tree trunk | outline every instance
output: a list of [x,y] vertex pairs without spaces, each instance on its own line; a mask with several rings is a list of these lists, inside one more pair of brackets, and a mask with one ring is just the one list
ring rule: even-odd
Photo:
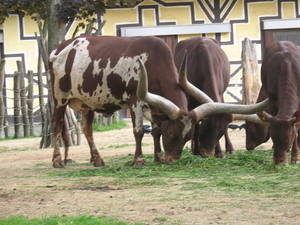
[[48,16],[48,52],[49,54],[56,48],[58,44],[65,40],[66,28],[66,23],[58,18],[56,15],[55,7],[53,7],[57,4],[61,4],[61,0],[48,0],[47,2]]
[[243,82],[242,103],[245,104],[255,104],[260,90],[260,87],[258,75],[258,64],[257,60],[255,47],[252,43],[248,38],[245,38],[243,42],[242,51],[242,55],[243,77]]

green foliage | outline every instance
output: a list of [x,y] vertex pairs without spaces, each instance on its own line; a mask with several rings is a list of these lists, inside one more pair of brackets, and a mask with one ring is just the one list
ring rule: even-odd
[[[126,225],[129,223],[120,221],[104,216],[96,217],[91,216],[69,217],[60,217],[56,216],[47,218],[40,218],[28,219],[23,216],[16,216],[18,217],[13,217],[8,219],[0,220],[0,224],[3,225],[41,225],[39,224],[48,225],[60,225],[64,224],[65,225],[69,224],[92,225]],[[140,223],[135,223],[135,225],[143,225]]]
[[2,24],[9,15],[10,14],[17,14],[22,17],[26,15],[32,16],[32,18],[36,20],[36,19],[38,15],[40,19],[45,20],[46,20],[47,16],[47,1],[45,0],[3,0],[1,4],[0,5],[0,24]]
[[[88,22],[95,21],[94,15],[98,13],[104,13],[106,7],[113,7],[117,5],[121,5],[127,7],[134,6],[138,0],[110,0],[106,1],[102,0],[61,0],[61,4],[56,4],[55,8],[57,12],[57,16],[63,21],[67,23],[75,20],[75,19],[79,20],[84,19]],[[41,19],[45,21],[47,18],[47,0],[4,0],[0,2],[0,23],[1,25],[10,14],[17,14],[22,17],[29,15],[36,20],[37,16]],[[81,27],[82,25],[84,29],[84,24],[82,22]]]
[[[61,4],[57,4],[56,3],[55,8],[57,12],[57,17],[59,18],[66,23],[71,22],[75,19],[79,20],[86,19],[87,22],[96,22],[94,15],[98,13],[103,14],[105,11],[105,5],[103,0],[99,1],[91,0],[76,0],[78,1],[70,0],[63,0]],[[79,25],[84,28],[85,26],[83,22]]]

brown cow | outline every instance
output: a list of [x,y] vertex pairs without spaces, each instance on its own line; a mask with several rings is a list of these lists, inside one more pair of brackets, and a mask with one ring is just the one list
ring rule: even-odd
[[[136,147],[133,164],[138,165],[145,163],[142,152],[141,144],[143,136],[143,115],[155,124],[161,127],[164,148],[167,162],[173,162],[180,158],[181,152],[184,145],[192,136],[194,124],[207,114],[236,110],[242,113],[253,113],[264,109],[268,105],[268,101],[257,105],[243,107],[230,105],[228,109],[219,105],[207,105],[205,112],[202,107],[188,112],[186,96],[179,84],[178,75],[170,49],[161,39],[153,37],[144,37],[136,38],[101,36],[81,36],[62,43],[50,55],[50,65],[51,81],[54,101],[53,130],[54,143],[53,162],[53,167],[63,167],[67,159],[68,143],[68,136],[64,135],[66,157],[64,162],[60,156],[59,143],[61,133],[64,129],[64,113],[67,105],[83,115],[84,133],[87,139],[91,153],[91,162],[96,166],[103,166],[104,162],[96,148],[92,132],[93,110],[109,117],[117,110],[130,108]],[[161,161],[161,148],[155,148],[155,161]],[[205,94],[198,90],[195,94],[198,100],[209,98]],[[154,138],[155,146],[159,145],[159,141]],[[181,74],[185,75],[184,62]],[[165,120],[169,121],[161,124]],[[149,79],[149,88],[147,83]]]
[[287,41],[283,41],[279,42],[275,42],[266,47],[261,69],[261,75],[262,87],[265,90],[270,101],[270,114],[266,113],[261,115],[261,119],[270,123],[270,136],[273,142],[274,153],[273,158],[275,163],[286,164],[288,163],[287,153],[291,147],[292,149],[291,163],[299,163],[298,150],[298,142],[297,133],[298,126],[294,126],[300,121],[300,113],[299,109],[300,103],[300,52],[298,48],[294,43]]
[[[215,102],[224,102],[223,95],[228,86],[230,78],[230,65],[227,57],[223,50],[220,47],[217,41],[213,39],[204,37],[195,37],[179,42],[176,47],[174,59],[177,69],[179,69],[185,51],[187,51],[189,60],[187,66],[187,78],[192,84],[205,93]],[[234,150],[227,133],[229,123],[232,122],[232,114],[219,114],[217,115],[212,115],[202,120],[201,125],[197,123],[196,124],[192,142],[192,150],[193,154],[200,155],[204,157],[211,157],[215,148],[215,156],[222,158],[225,157],[223,156],[219,142],[220,138],[225,134],[226,152],[231,154]],[[188,109],[191,110],[200,105],[199,101],[187,93],[188,103]]]

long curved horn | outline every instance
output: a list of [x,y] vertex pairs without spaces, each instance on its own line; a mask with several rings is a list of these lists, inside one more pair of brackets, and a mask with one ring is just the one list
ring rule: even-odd
[[268,122],[266,122],[262,121],[258,115],[256,114],[252,114],[248,115],[244,114],[232,114],[233,121],[236,120],[243,120],[245,121],[252,122],[263,125],[270,126]]
[[195,98],[201,103],[210,103],[214,102],[211,98],[199,89],[190,83],[187,79],[187,50],[185,50],[183,58],[181,64],[179,72],[179,82],[182,88],[189,94]]
[[178,118],[180,109],[172,102],[167,99],[166,99],[161,96],[154,94],[149,93],[148,90],[148,85],[147,72],[145,67],[144,64],[140,58],[138,60],[140,65],[141,73],[137,88],[137,97],[141,100],[153,106],[158,108],[169,116],[169,118],[173,120],[174,119]]
[[242,105],[234,104],[220,103],[214,102],[216,103],[208,103],[201,105],[194,109],[192,110],[195,112],[197,121],[199,121],[204,117],[208,116],[212,114],[232,113],[243,114],[252,114],[257,112],[261,112],[269,106],[269,99],[265,99],[265,100],[259,103],[250,105]]

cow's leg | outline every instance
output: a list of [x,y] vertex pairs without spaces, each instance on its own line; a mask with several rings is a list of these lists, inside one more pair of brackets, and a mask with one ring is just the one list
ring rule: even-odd
[[62,137],[64,144],[65,153],[64,164],[75,162],[73,160],[69,159],[68,158],[68,152],[69,148],[71,145],[71,144],[67,128],[68,127],[66,123],[67,123],[66,116],[65,114],[64,117],[64,123],[62,127]]
[[160,162],[165,161],[165,159],[162,153],[160,140],[161,136],[161,129],[159,125],[155,123],[152,123],[152,133],[154,144],[154,161],[156,162]]
[[196,122],[194,132],[191,142],[191,150],[193,155],[200,155],[199,144],[199,124],[197,123]]
[[234,152],[233,144],[232,143],[230,139],[227,130],[224,135],[225,141],[225,143],[226,153],[231,154],[235,153]]
[[136,143],[135,150],[134,159],[132,163],[132,165],[137,166],[145,165],[146,162],[143,156],[142,149],[142,140],[144,135],[143,126],[143,115],[141,106],[138,103],[136,108],[131,108],[131,116],[133,127],[133,132],[135,140],[135,145]]
[[[298,143],[298,147],[300,147],[300,128],[297,133]],[[298,126],[298,125],[297,124],[297,126]]]
[[90,149],[91,159],[91,163],[93,163],[94,167],[100,167],[105,165],[105,164],[98,151],[95,145],[93,138],[93,130],[92,125],[94,117],[94,111],[89,110],[86,115],[82,115],[83,130],[88,143]]
[[60,150],[60,144],[62,128],[63,129],[65,130],[64,125],[65,127],[64,120],[64,115],[66,107],[67,106],[62,106],[60,107],[55,107],[54,109],[54,113],[52,118],[53,136],[53,140],[54,148],[52,161],[53,163],[53,167],[56,168],[63,168],[66,166],[65,165],[61,157]]
[[292,149],[291,162],[293,164],[298,164],[300,163],[299,159],[299,155],[298,140],[298,136],[299,126],[297,125],[295,125],[297,130],[295,139],[293,143]]
[[222,150],[219,142],[218,142],[215,148],[215,155],[214,156],[218,158],[225,158],[224,153],[223,155]]

